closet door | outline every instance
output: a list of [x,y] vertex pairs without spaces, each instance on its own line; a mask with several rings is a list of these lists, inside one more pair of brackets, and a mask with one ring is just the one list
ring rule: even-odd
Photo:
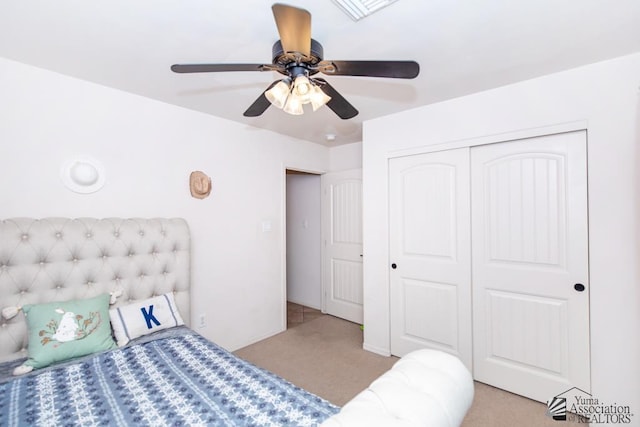
[[478,380],[542,402],[573,387],[590,392],[588,247],[587,220],[586,132],[573,132],[471,148],[472,239],[473,277],[474,377]]
[[390,279],[391,353],[400,356],[418,348],[432,348],[441,350],[457,355],[470,369],[472,356],[471,337],[470,240],[469,221],[469,165],[468,148],[391,159],[389,164],[390,200]]

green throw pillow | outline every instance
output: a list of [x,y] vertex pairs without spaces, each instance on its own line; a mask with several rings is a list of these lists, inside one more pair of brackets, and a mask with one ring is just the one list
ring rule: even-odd
[[24,364],[36,368],[41,368],[58,362],[117,347],[112,337],[109,316],[109,294],[102,294],[94,298],[42,304],[31,304],[23,306],[23,310],[27,320],[28,332],[28,359]]

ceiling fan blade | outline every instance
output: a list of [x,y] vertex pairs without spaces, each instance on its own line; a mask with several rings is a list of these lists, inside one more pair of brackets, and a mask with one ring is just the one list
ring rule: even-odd
[[285,53],[294,52],[298,52],[306,57],[310,57],[311,43],[311,14],[306,10],[279,3],[275,3],[272,7],[273,13],[283,49]]
[[267,108],[271,105],[270,101],[266,98],[265,93],[279,82],[279,79],[270,85],[249,107],[243,114],[244,116],[249,117],[255,117],[259,116],[265,112]]
[[420,68],[418,63],[414,61],[323,61],[318,64],[318,70],[328,75],[362,76],[367,77],[381,77],[411,79],[416,77],[419,73]]
[[178,73],[189,73],[212,72],[221,72],[244,71],[265,71],[274,69],[274,65],[256,64],[175,64],[171,66],[171,71]]
[[321,82],[320,89],[327,95],[331,97],[331,98],[326,105],[328,107],[342,119],[349,119],[355,117],[360,112],[356,109],[325,80],[320,78],[314,78],[313,80]]

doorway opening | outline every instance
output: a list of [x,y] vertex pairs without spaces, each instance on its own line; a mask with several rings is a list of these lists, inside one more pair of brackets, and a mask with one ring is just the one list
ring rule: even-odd
[[286,292],[287,328],[295,326],[318,317],[322,315],[322,271],[321,238],[321,180],[319,174],[286,169],[285,199],[286,211]]

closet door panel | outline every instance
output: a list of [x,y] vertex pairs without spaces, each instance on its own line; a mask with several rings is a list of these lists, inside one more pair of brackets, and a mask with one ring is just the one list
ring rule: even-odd
[[573,132],[471,148],[471,161],[474,359],[474,375],[478,380],[543,402],[573,387],[590,391],[587,203],[586,132]]
[[471,369],[471,317],[469,201],[468,149],[461,149],[396,158],[390,161],[390,259],[391,353],[400,356],[419,348],[431,348],[438,349],[457,355]]

